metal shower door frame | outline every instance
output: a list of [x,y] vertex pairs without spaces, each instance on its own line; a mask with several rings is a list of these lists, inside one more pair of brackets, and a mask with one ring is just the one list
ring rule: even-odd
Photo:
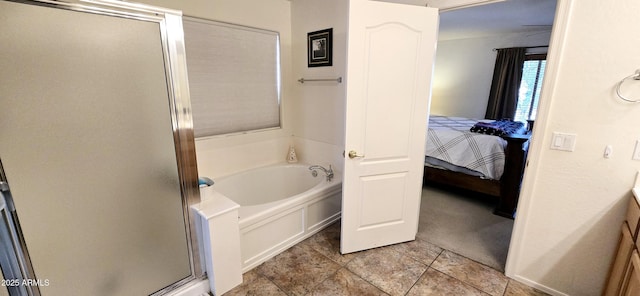
[[28,254],[25,241],[20,228],[19,223],[4,170],[0,158],[0,249],[0,268],[6,280],[3,283],[12,295],[17,294],[22,295],[39,296],[40,292],[38,286],[26,285],[22,285],[22,280],[35,278],[34,272]]
[[[162,295],[191,281],[206,277],[199,250],[196,232],[196,218],[194,213],[190,210],[190,206],[200,202],[192,118],[187,75],[182,23],[182,12],[148,5],[124,2],[116,0],[66,0],[65,2],[48,0],[0,0],[5,1],[94,14],[154,22],[159,24],[163,52],[172,127],[178,172],[182,197],[183,213],[187,237],[187,241],[191,270],[190,276],[158,291],[151,295]],[[0,162],[0,194],[7,207],[1,211],[3,222],[0,227],[6,222],[12,236],[11,241],[21,272],[22,279],[37,279],[29,258],[26,244],[21,232],[17,214],[10,194],[8,181]],[[30,285],[23,291],[17,292],[21,295],[39,296],[40,292],[37,285]]]

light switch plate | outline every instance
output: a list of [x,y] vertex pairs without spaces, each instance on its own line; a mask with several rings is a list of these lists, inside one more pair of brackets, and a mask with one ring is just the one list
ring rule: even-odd
[[634,160],[640,160],[640,140],[637,140],[636,143],[632,158]]
[[556,150],[567,151],[571,152],[575,150],[575,146],[577,134],[573,134],[557,132],[553,132],[552,136],[551,147],[549,148]]

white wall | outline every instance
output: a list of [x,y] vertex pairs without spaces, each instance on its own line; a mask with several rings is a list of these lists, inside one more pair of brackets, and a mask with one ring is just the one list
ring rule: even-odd
[[[321,1],[307,0],[294,0],[291,5],[293,45],[293,71],[295,80],[303,77],[308,79],[345,77],[346,73],[346,41],[348,14],[348,1],[340,0]],[[295,98],[292,103],[292,111],[295,125],[292,126],[301,158],[308,162],[331,161],[334,166],[341,167],[343,162],[342,151],[344,146],[345,114],[345,84],[332,82],[308,82],[303,84],[296,82],[293,88]],[[307,67],[307,33],[333,27],[333,53],[332,66],[322,67]],[[307,159],[316,155],[314,152],[327,151],[328,154],[319,159]]]
[[438,44],[434,74],[433,91],[431,106],[431,114],[466,117],[471,118],[484,118],[490,90],[497,51],[492,50],[496,48],[549,45],[550,32],[541,32],[532,32],[464,39],[448,40],[439,40]]
[[137,2],[180,10],[187,16],[191,16],[276,31],[280,33],[281,49],[282,91],[282,112],[281,117],[283,128],[276,130],[226,136],[222,136],[196,140],[196,151],[198,159],[198,169],[201,176],[216,177],[258,166],[285,161],[289,145],[295,141],[292,137],[292,126],[296,125],[293,118],[291,104],[294,99],[292,95],[293,76],[291,72],[292,64],[292,57],[291,46],[292,42],[291,25],[291,2],[286,0],[184,0],[180,1],[166,0],[136,0]]
[[[633,0],[608,1],[590,0],[559,0],[559,17],[556,22],[558,30],[554,32],[540,108],[541,114],[534,128],[534,138],[529,156],[530,162],[526,171],[507,268],[509,275],[559,294],[578,295],[599,295],[603,287],[618,238],[630,193],[640,162],[631,160],[635,141],[640,138],[640,106],[626,103],[616,98],[614,88],[617,82],[640,68],[640,56],[636,50],[640,45],[638,35],[640,2]],[[575,152],[565,152],[549,149],[551,137],[553,131],[559,131],[578,134]],[[628,96],[640,99],[640,86],[633,80],[625,85]],[[609,160],[602,157],[606,145],[613,145],[613,154]]]

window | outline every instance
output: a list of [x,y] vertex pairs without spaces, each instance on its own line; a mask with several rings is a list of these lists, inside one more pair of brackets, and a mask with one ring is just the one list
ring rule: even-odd
[[516,112],[514,117],[516,121],[520,121],[535,120],[544,73],[546,65],[546,54],[528,55],[523,66],[523,74],[520,85],[518,101]]
[[185,17],[183,21],[187,66],[195,137],[205,137],[217,135],[275,128],[280,128],[280,51],[279,36],[277,32],[193,18]]

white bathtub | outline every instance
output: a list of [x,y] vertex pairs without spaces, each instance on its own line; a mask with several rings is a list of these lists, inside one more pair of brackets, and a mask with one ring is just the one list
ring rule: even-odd
[[307,164],[280,164],[255,169],[216,179],[212,188],[240,205],[238,213],[239,217],[240,238],[242,265],[243,272],[247,271],[312,235],[340,218],[341,209],[342,175],[334,170],[334,176],[332,181],[327,181],[324,173],[319,170],[316,178],[312,176]]

